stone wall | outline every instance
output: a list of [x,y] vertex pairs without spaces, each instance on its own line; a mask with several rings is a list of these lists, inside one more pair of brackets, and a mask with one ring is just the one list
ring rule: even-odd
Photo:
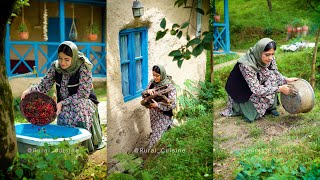
[[[151,0],[139,1],[143,3],[145,13],[142,17],[134,19],[132,15],[132,1],[123,1],[120,3],[116,0],[107,0],[107,7],[107,78],[108,99],[107,110],[107,120],[108,124],[107,128],[108,140],[108,159],[111,160],[114,155],[120,153],[132,152],[134,148],[142,146],[142,142],[146,139],[151,131],[149,119],[149,111],[140,105],[141,97],[125,102],[122,93],[121,80],[119,43],[119,33],[122,29],[145,26],[148,26],[148,80],[150,81],[152,77],[151,69],[154,64],[163,64],[167,71],[167,74],[171,75],[176,83],[181,87],[186,79],[199,80],[204,80],[205,72],[206,52],[201,55],[188,61],[184,62],[181,69],[178,68],[176,62],[172,62],[172,57],[168,56],[169,52],[179,47],[186,42],[185,37],[178,39],[169,35],[158,41],[155,41],[156,33],[160,28],[160,21],[165,17],[167,21],[167,27],[171,27],[173,23],[182,23],[188,20],[190,13],[190,9],[174,7],[174,0],[168,0],[159,1]],[[195,35],[196,17],[196,13],[191,14],[192,26],[188,31],[192,39]],[[202,16],[202,31],[208,30],[208,17]],[[203,1],[203,7],[209,7],[209,1]]]

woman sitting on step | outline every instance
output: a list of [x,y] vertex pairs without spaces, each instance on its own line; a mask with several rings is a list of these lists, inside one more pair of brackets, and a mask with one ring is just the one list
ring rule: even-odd
[[79,52],[77,47],[72,41],[65,41],[58,46],[58,59],[52,63],[46,74],[42,79],[40,83],[24,91],[21,97],[21,99],[25,97],[25,95],[33,91],[38,91],[46,94],[52,87],[54,83],[56,83],[57,97],[58,97],[57,106],[57,124],[63,126],[84,128],[91,132],[92,136],[89,140],[83,142],[83,145],[91,151],[105,147],[103,140],[102,130],[98,110],[98,101],[93,91],[92,78],[92,63],[85,57],[83,53]]
[[279,113],[276,109],[277,101],[277,93],[281,92],[287,95],[296,93],[297,92],[286,83],[289,83],[298,80],[298,78],[286,78],[279,72],[277,66],[274,56],[276,49],[276,42],[268,38],[263,38],[256,43],[254,47],[250,48],[245,55],[239,58],[228,78],[225,88],[228,94],[228,101],[227,108],[220,114],[224,116],[229,116],[244,115],[246,121],[251,122],[265,115],[266,112],[270,112],[273,116],[279,116]]

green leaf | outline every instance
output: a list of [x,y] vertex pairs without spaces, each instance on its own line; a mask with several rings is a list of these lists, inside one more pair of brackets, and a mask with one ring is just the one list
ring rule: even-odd
[[22,164],[21,163],[22,168],[26,169],[30,169],[28,165]]
[[196,11],[201,14],[204,15],[204,11],[200,8],[195,8]]
[[47,163],[44,161],[39,161],[41,162],[37,163],[36,167],[40,169],[43,169],[47,167]]
[[176,1],[174,5],[174,6],[177,5],[178,5],[178,7],[182,6],[184,3],[186,5],[187,0],[176,0]]
[[50,173],[44,175],[44,180],[54,180],[54,175]]
[[208,31],[204,31],[202,34],[202,36],[204,36],[210,32]]
[[241,172],[237,174],[236,179],[237,180],[246,180],[246,179],[242,173]]
[[166,19],[164,17],[161,21],[160,26],[163,30],[164,29],[166,28]]
[[205,50],[206,50],[210,51],[212,48],[212,44],[210,43],[202,43],[204,42],[201,43]]
[[168,30],[167,28],[165,31],[158,31],[156,34],[156,40],[158,40],[164,37],[166,34]]
[[194,45],[194,44],[198,44],[202,41],[197,37],[188,42],[186,46],[188,47]]
[[180,50],[174,50],[170,52],[168,56],[172,56],[177,57],[178,56],[182,56],[182,52],[181,54]]
[[177,64],[179,68],[181,68],[183,61],[182,59],[181,59],[177,61]]
[[252,175],[255,176],[257,176],[261,174],[263,172],[261,171],[263,170],[259,169],[255,171],[254,171]]
[[303,173],[306,173],[307,170],[306,169],[303,165],[300,164],[299,166],[299,170]]
[[176,35],[177,31],[172,29],[170,31],[171,36],[172,35]]
[[[175,56],[173,59],[173,61],[178,61],[179,60],[184,56],[180,55],[182,56]],[[169,144],[168,147],[170,147]]]
[[172,29],[180,27],[181,26],[176,23],[172,25]]
[[201,54],[204,48],[202,45],[203,44],[200,44],[198,45],[193,49],[192,54],[196,57]]
[[15,173],[20,179],[23,175],[23,170],[19,168],[19,169],[16,170]]
[[182,36],[182,31],[179,31],[177,35],[178,38],[180,39]]
[[204,37],[202,41],[205,43],[209,43],[213,41],[213,34],[214,33],[210,32],[208,33],[204,36]]
[[64,163],[65,166],[69,172],[71,172],[73,168],[72,165],[71,161],[70,160],[66,160]]
[[184,22],[181,26],[181,30],[182,29],[186,28],[189,24],[189,21]]
[[186,39],[188,40],[186,41],[190,41],[190,36],[188,34]]
[[186,52],[183,57],[187,60],[189,60],[190,59],[192,54],[188,48],[186,51]]

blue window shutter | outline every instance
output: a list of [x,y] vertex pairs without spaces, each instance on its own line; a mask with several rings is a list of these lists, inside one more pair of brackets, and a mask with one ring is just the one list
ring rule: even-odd
[[135,29],[130,29],[122,30],[119,35],[120,39],[119,38],[120,50],[121,67],[122,85],[122,91],[124,98],[124,102],[141,96],[141,93],[146,86],[148,82],[148,69],[147,46],[147,28],[137,28]]
[[130,61],[128,57],[128,37],[127,35],[123,35],[121,36],[120,37],[120,52],[121,66],[122,84],[122,92],[124,96],[129,96],[129,63]]

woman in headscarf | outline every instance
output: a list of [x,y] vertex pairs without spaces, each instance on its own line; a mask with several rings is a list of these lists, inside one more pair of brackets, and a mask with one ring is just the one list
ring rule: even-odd
[[102,138],[103,138],[98,111],[98,104],[99,102],[94,94],[92,82],[92,63],[81,53],[73,42],[69,41],[63,41],[58,48],[58,60],[54,61],[44,77],[38,84],[29,88],[22,94],[21,98],[24,98],[26,94],[35,91],[46,93],[51,89],[54,83],[56,83],[57,99],[57,124],[63,126],[84,128],[90,131],[92,135],[91,139],[83,142],[83,145],[91,151],[105,147],[105,145]]
[[220,115],[227,116],[244,115],[246,121],[251,122],[265,115],[266,112],[270,113],[275,116],[279,116],[279,112],[276,110],[277,102],[277,93],[281,92],[287,95],[297,93],[288,83],[298,80],[298,78],[286,78],[279,72],[277,66],[274,56],[276,49],[276,42],[268,38],[263,38],[256,43],[254,47],[250,48],[245,55],[239,58],[229,76],[225,87],[228,94],[228,101],[227,108]]
[[171,76],[167,76],[165,69],[162,65],[155,65],[152,69],[153,78],[149,83],[146,89],[147,92],[151,95],[155,94],[155,89],[156,89],[163,86],[167,86],[167,88],[171,89],[168,93],[167,99],[168,98],[171,102],[170,104],[166,104],[161,102],[157,102],[153,100],[152,99],[153,103],[150,104],[150,117],[152,133],[149,139],[149,143],[147,147],[147,149],[151,149],[158,141],[161,137],[163,133],[169,129],[172,124],[172,118],[173,114],[172,111],[176,106],[176,90],[171,80]]

